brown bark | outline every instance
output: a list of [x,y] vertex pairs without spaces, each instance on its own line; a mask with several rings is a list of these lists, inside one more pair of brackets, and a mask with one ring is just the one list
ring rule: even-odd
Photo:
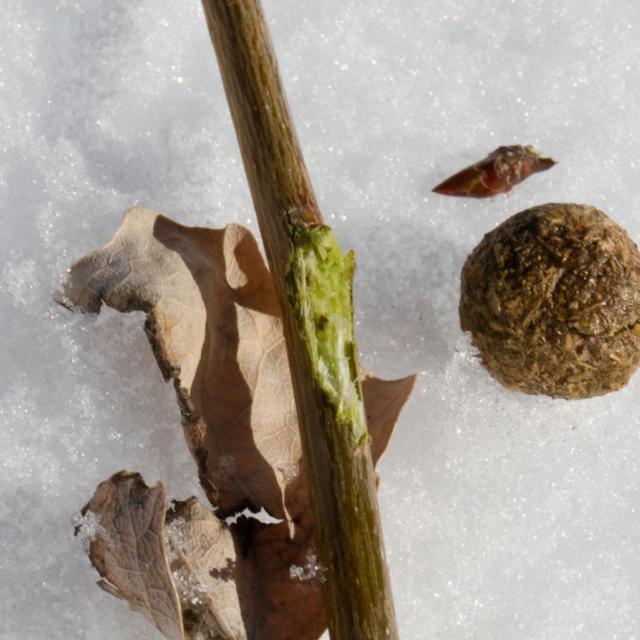
[[234,122],[267,256],[282,310],[287,347],[306,463],[320,560],[327,570],[323,596],[332,640],[391,640],[397,638],[394,608],[384,554],[369,441],[357,442],[351,429],[338,418],[335,408],[314,380],[306,346],[295,319],[287,287],[287,276],[295,240],[295,225],[319,225],[322,220],[305,166],[285,99],[266,23],[258,0],[204,0],[203,4]]

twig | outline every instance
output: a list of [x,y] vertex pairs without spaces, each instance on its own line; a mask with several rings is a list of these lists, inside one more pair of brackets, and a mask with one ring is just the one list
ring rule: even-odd
[[314,516],[316,542],[321,563],[328,569],[323,589],[330,633],[333,640],[393,640],[397,638],[394,609],[385,559],[376,496],[376,485],[357,370],[351,293],[353,269],[353,256],[342,252],[329,227],[324,226],[308,176],[285,99],[270,38],[259,0],[202,0],[217,56],[274,282],[280,301]]

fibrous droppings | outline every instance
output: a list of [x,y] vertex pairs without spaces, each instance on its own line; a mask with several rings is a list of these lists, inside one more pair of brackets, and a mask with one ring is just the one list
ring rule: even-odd
[[516,214],[485,236],[466,261],[461,276],[460,320],[462,329],[470,332],[486,367],[496,379],[509,388],[532,394],[542,394],[570,399],[600,395],[620,388],[626,384],[640,362],[640,253],[625,231],[600,211],[590,206],[570,204],[545,204]]

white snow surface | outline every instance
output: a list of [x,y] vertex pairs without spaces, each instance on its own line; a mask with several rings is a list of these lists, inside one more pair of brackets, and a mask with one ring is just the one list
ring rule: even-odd
[[[481,367],[458,323],[459,272],[466,256],[486,232],[515,212],[546,201],[586,202],[604,210],[640,240],[640,80],[640,3],[597,0],[400,0],[266,0],[265,5],[297,129],[322,208],[344,246],[357,251],[356,299],[359,343],[365,367],[387,378],[419,371],[418,383],[381,467],[380,500],[401,636],[405,640],[628,640],[640,638],[640,374],[622,391],[596,399],[568,402],[503,390]],[[72,518],[102,480],[123,467],[141,472],[149,484],[162,479],[173,497],[202,496],[183,440],[173,389],[162,381],[142,329],[143,316],[104,310],[99,317],[75,316],[51,301],[69,263],[109,239],[129,205],[152,207],[185,224],[219,226],[234,221],[257,227],[211,44],[198,0],[4,0],[0,40],[0,299],[2,371],[0,393],[0,640],[158,640],[159,635],[141,616],[95,586],[97,575],[72,532]],[[484,201],[447,198],[429,192],[439,181],[502,144],[532,144],[561,162],[550,171],[533,176],[508,195]]]

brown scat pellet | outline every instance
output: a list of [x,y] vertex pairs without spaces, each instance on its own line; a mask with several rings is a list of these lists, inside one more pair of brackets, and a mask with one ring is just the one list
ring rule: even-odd
[[461,274],[460,320],[462,329],[470,332],[485,366],[495,378],[507,387],[527,393],[572,399],[600,395],[623,387],[640,363],[640,253],[625,231],[602,212],[590,206],[570,204],[545,204],[516,214],[487,234],[467,259]]

